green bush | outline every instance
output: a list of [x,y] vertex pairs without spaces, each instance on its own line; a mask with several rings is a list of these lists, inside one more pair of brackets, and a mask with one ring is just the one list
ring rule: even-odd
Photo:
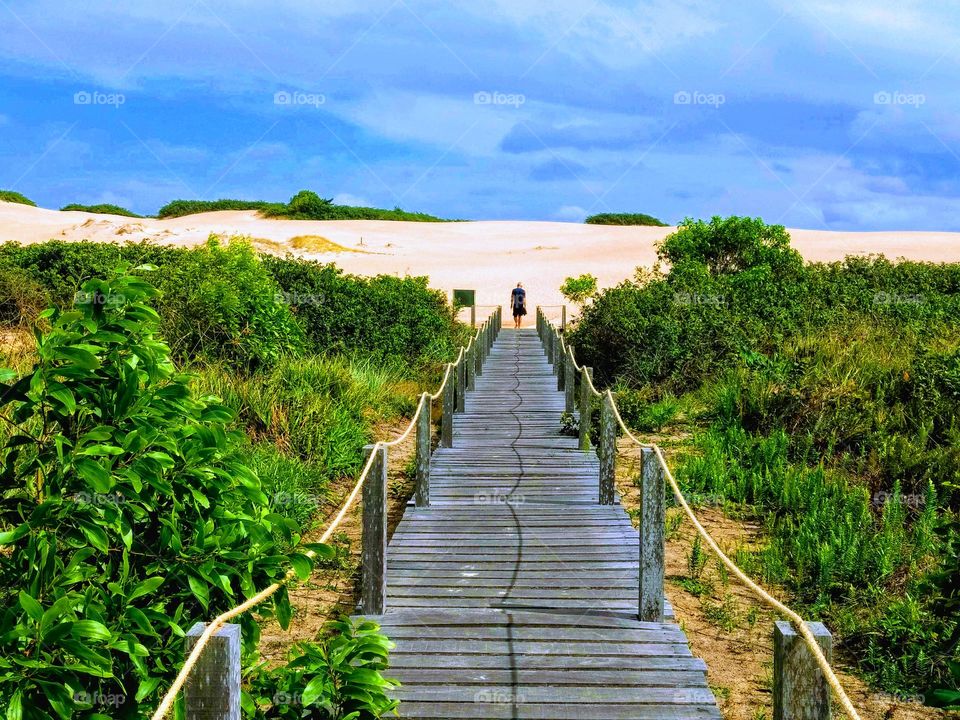
[[5,202],[21,204],[36,207],[36,203],[27,198],[19,192],[8,190],[0,190],[0,202]]
[[590,298],[596,294],[597,290],[597,278],[590,274],[583,274],[578,277],[567,277],[560,289],[561,294],[568,300],[577,305],[581,306]]
[[443,293],[429,288],[425,277],[398,277],[384,275],[371,278],[347,275],[332,264],[322,264],[289,256],[282,258],[264,256],[263,262],[305,329],[308,348],[316,353],[365,351],[375,358],[403,358],[407,360],[446,360],[454,349],[457,329],[452,310]]
[[100,214],[120,215],[135,218],[141,218],[144,217],[119,206],[112,204],[96,204],[92,205],[74,204],[69,204],[62,207],[60,211],[81,211]]
[[228,199],[220,199],[214,201],[192,200],[175,200],[168,203],[158,210],[157,217],[161,219],[181,217],[188,215],[208,212],[223,211],[240,211],[253,210],[262,211],[272,208],[275,204],[262,201],[255,201]]
[[665,226],[667,224],[652,216],[640,213],[604,213],[592,215],[587,217],[584,222],[588,224],[609,225],[657,226]]
[[[295,523],[271,512],[258,478],[237,458],[242,436],[226,428],[232,413],[212,400],[194,395],[159,337],[160,318],[148,304],[158,292],[143,279],[123,274],[84,283],[77,309],[43,314],[51,329],[38,337],[36,366],[20,379],[7,371],[0,401],[17,430],[4,444],[0,520],[0,698],[10,717],[40,720],[54,717],[91,719],[148,717],[183,659],[183,634],[193,623],[223,611],[284,575],[292,562],[302,574],[312,564],[302,553],[286,554],[300,541]],[[291,614],[284,589],[259,609],[286,626]],[[240,618],[246,649],[255,648],[260,630],[248,614]],[[324,557],[333,555],[328,546],[314,546]]]

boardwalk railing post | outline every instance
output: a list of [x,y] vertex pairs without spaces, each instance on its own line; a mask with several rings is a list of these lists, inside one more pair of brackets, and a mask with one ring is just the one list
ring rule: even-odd
[[[815,658],[801,636],[788,621],[776,621],[774,628],[773,720],[828,720],[831,715],[831,691]],[[820,622],[808,622],[807,625],[815,637],[828,662],[832,660],[832,637],[828,629]]]
[[470,323],[471,327],[476,327],[476,305],[471,305],[470,310]]
[[575,410],[576,374],[574,359],[574,350],[571,346],[567,346],[567,356],[564,362],[564,369],[566,377],[564,390],[565,394],[565,411],[571,413]]
[[592,380],[593,372],[592,368],[584,366],[581,370],[580,397],[579,418],[579,449],[582,451],[589,451],[591,444],[590,434],[592,417],[591,408],[591,390],[590,383],[587,378]]
[[469,392],[475,390],[475,380],[476,364],[475,362],[476,346],[473,342],[465,355],[464,359],[466,374],[466,387]]
[[416,436],[416,476],[415,503],[416,507],[429,507],[431,440],[431,414],[432,404],[430,396],[425,392],[421,397],[421,408],[417,423]]
[[616,440],[614,412],[609,394],[605,394],[602,399],[600,425],[600,442],[598,450],[600,462],[599,489],[599,505],[614,505],[614,492],[616,449]]
[[639,620],[651,622],[663,622],[664,612],[665,512],[664,501],[665,489],[663,473],[657,454],[651,448],[643,448],[642,453],[642,465],[640,503],[640,532],[639,603]]
[[467,356],[465,353],[457,364],[455,369],[456,383],[456,411],[461,413],[465,411],[466,379],[466,370],[468,362]]
[[[387,464],[387,448],[380,445],[363,488],[362,531],[362,553],[361,610],[363,614],[383,614],[385,610],[386,584],[387,515],[386,508]],[[366,445],[364,449],[364,456],[366,460],[377,445]]]
[[566,307],[564,304],[561,308],[561,329],[565,334],[567,321],[566,315],[567,315],[566,311]]
[[566,378],[566,366],[568,362],[566,347],[562,340],[560,350],[557,357],[557,389],[562,392],[565,388]]
[[[225,624],[211,638],[200,655],[184,686],[185,720],[241,720],[241,632],[239,624]],[[185,652],[188,657],[206,627],[206,623],[197,623],[186,633]]]
[[443,389],[442,397],[441,438],[441,447],[449,448],[453,446],[453,420],[455,403],[454,394],[455,388],[453,375],[455,368],[450,364],[450,375]]
[[481,376],[482,374],[483,355],[482,344],[482,334],[476,337],[474,343],[474,367],[476,376]]

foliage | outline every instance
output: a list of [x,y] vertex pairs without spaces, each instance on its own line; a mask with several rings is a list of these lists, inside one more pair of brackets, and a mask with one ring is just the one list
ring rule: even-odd
[[11,268],[0,267],[0,324],[8,326],[27,326],[32,325],[39,315],[49,304],[48,294],[42,286],[21,272]]
[[112,204],[103,204],[85,205],[76,203],[65,205],[60,211],[82,211],[92,213],[117,215],[135,218],[140,218],[144,217],[119,206]]
[[342,620],[330,623],[327,629],[334,634],[324,643],[302,643],[292,647],[289,664],[271,672],[261,667],[251,678],[251,690],[243,695],[245,713],[256,720],[299,720],[304,717],[319,720],[366,720],[380,717],[396,710],[398,703],[386,694],[400,684],[384,677],[389,649],[393,646],[374,622]]
[[889,261],[881,256],[851,257],[841,262],[803,264],[782,228],[748,218],[715,218],[708,222],[688,220],[658,247],[662,266],[638,271],[635,279],[597,294],[570,337],[582,363],[593,366],[600,385],[615,385],[624,418],[635,427],[649,432],[677,422],[694,423],[692,446],[677,465],[677,476],[687,491],[708,493],[739,504],[765,524],[769,543],[747,557],[764,580],[787,587],[807,610],[831,622],[872,680],[888,690],[911,692],[950,685],[958,647],[956,541],[950,540],[960,502],[960,265]]
[[[300,542],[296,524],[270,511],[258,478],[239,459],[240,434],[227,428],[232,413],[211,399],[196,396],[173,365],[169,348],[158,339],[160,319],[148,303],[158,292],[143,279],[123,273],[86,282],[75,310],[44,312],[50,331],[37,334],[37,362],[31,371],[5,387],[1,400],[17,430],[4,444],[0,522],[0,579],[0,696],[10,718],[144,718],[183,659],[183,633],[195,622],[222,611],[284,575],[291,562],[301,576],[311,567],[305,555],[284,551]],[[285,627],[291,614],[284,589],[259,609]],[[241,619],[247,649],[256,646],[259,630],[247,615]],[[332,554],[328,546],[310,546],[325,556]]]
[[0,190],[0,202],[5,202],[21,204],[36,207],[36,203],[29,199],[19,192],[8,190]]
[[188,215],[208,212],[225,211],[245,211],[249,210],[264,211],[276,204],[270,202],[229,199],[220,199],[215,201],[193,200],[175,200],[168,203],[158,210],[157,217],[162,219],[182,217]]
[[652,216],[640,213],[603,213],[592,215],[587,217],[584,222],[588,224],[609,225],[657,226],[665,226],[667,224]]
[[597,291],[597,278],[590,274],[583,274],[578,277],[568,277],[560,288],[561,294],[567,299],[578,306],[582,306],[587,300],[595,295]]
[[162,207],[156,215],[160,218],[171,218],[200,213],[227,210],[254,210],[259,212],[265,217],[310,220],[351,220],[360,219],[435,222],[445,221],[428,214],[403,211],[399,207],[389,210],[374,208],[333,204],[332,199],[323,199],[313,191],[303,190],[295,194],[288,203],[274,203],[262,201],[252,201],[224,199],[213,201],[189,200],[175,200]]
[[450,306],[444,293],[429,288],[425,277],[397,277],[385,275],[369,278],[347,275],[333,264],[324,264],[287,256],[286,258],[264,257],[263,264],[271,274],[306,330],[307,347],[314,352],[349,352],[359,349],[367,350],[376,358],[393,357],[438,360],[447,358],[453,350],[458,329]]

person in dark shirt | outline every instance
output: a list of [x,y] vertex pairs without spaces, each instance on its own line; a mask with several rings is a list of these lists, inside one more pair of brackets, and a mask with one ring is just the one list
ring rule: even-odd
[[526,295],[522,285],[519,281],[517,285],[513,290],[511,296],[511,306],[516,329],[520,329],[522,317],[527,314],[526,305]]

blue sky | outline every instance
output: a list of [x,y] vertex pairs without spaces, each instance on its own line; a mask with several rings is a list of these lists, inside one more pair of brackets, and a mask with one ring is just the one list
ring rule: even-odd
[[801,0],[727,3],[674,0],[623,2],[576,0],[375,1],[139,0],[129,3],[0,0],[0,188],[19,190],[43,206],[110,201],[147,214],[173,198],[284,200],[303,187],[344,202],[424,211],[455,218],[581,221],[588,212],[650,212],[670,222],[716,214],[747,214],[796,227],[845,230],[960,230],[960,159],[959,12],[947,3]]

